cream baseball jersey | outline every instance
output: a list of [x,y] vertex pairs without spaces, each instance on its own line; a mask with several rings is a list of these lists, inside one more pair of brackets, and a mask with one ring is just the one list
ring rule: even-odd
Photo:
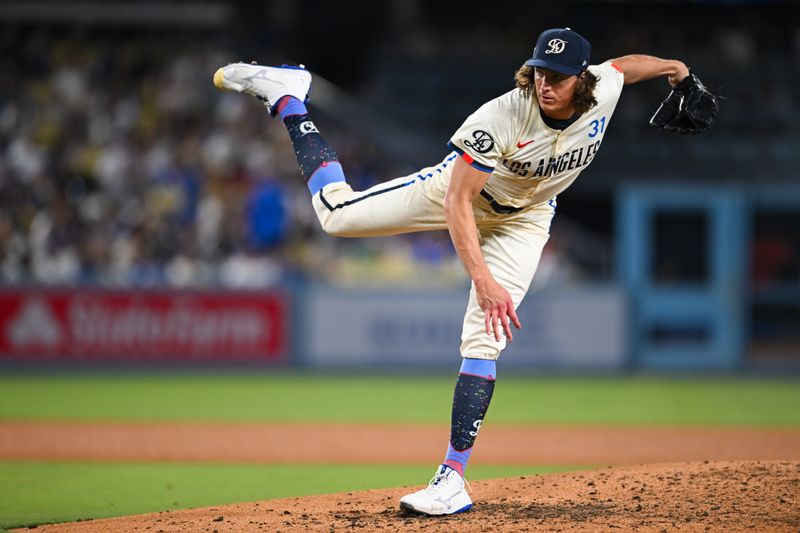
[[619,98],[624,82],[624,74],[609,62],[590,66],[588,70],[599,78],[594,94],[598,104],[583,115],[575,122],[563,130],[552,129],[543,121],[535,96],[516,89],[486,103],[468,118],[452,137],[448,146],[463,156],[472,165],[491,174],[484,188],[500,205],[522,208],[548,201],[566,189],[591,162],[597,153]]

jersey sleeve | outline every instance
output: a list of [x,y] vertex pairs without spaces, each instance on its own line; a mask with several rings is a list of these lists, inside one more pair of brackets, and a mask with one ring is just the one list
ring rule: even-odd
[[469,116],[448,142],[448,147],[463,156],[465,160],[474,167],[486,172],[492,172],[503,155],[508,152],[514,133],[514,97],[512,91],[486,103]]
[[611,97],[616,101],[620,95],[624,85],[624,75],[621,69],[615,65],[610,60],[599,65],[592,65],[590,68],[592,73],[598,76],[600,80],[598,83],[600,89],[603,94]]

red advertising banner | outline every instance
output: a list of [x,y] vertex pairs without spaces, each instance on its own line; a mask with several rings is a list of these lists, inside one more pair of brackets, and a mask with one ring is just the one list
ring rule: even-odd
[[108,361],[120,360],[219,361],[285,361],[288,354],[289,334],[288,327],[289,305],[285,294],[277,292],[247,294],[232,292],[124,291],[68,289],[64,290],[22,290],[0,291],[0,359],[5,360],[85,360]]

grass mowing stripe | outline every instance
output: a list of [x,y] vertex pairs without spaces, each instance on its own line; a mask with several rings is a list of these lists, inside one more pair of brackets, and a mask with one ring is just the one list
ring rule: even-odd
[[[175,420],[407,422],[449,423],[454,377],[377,376],[264,375],[225,375],[214,377],[191,375],[144,376],[128,375],[102,376],[7,376],[0,379],[0,419],[101,420]],[[731,379],[579,378],[504,378],[501,373],[490,412],[494,423],[573,423],[715,425],[800,425],[800,379]]]
[[[425,484],[433,472],[433,465],[291,465],[171,463],[0,462],[0,527],[10,528],[91,518],[99,518],[267,499],[400,486]],[[554,466],[494,466],[476,465],[469,468],[470,480],[575,470],[580,467]]]

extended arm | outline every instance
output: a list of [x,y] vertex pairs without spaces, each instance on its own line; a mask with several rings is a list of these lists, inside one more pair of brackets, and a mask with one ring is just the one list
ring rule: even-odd
[[509,324],[509,318],[519,330],[521,326],[510,295],[494,278],[490,272],[482,254],[478,237],[478,232],[471,203],[478,195],[491,174],[469,166],[462,158],[457,158],[445,198],[444,209],[450,235],[459,256],[475,286],[478,303],[485,314],[485,322],[487,334],[494,334],[496,340],[500,340],[500,326],[504,330],[510,342],[513,338]]
[[636,54],[623,56],[610,61],[623,72],[625,85],[627,85],[667,75],[670,85],[674,87],[689,74],[689,69],[683,62],[676,60],[667,60],[647,55]]

